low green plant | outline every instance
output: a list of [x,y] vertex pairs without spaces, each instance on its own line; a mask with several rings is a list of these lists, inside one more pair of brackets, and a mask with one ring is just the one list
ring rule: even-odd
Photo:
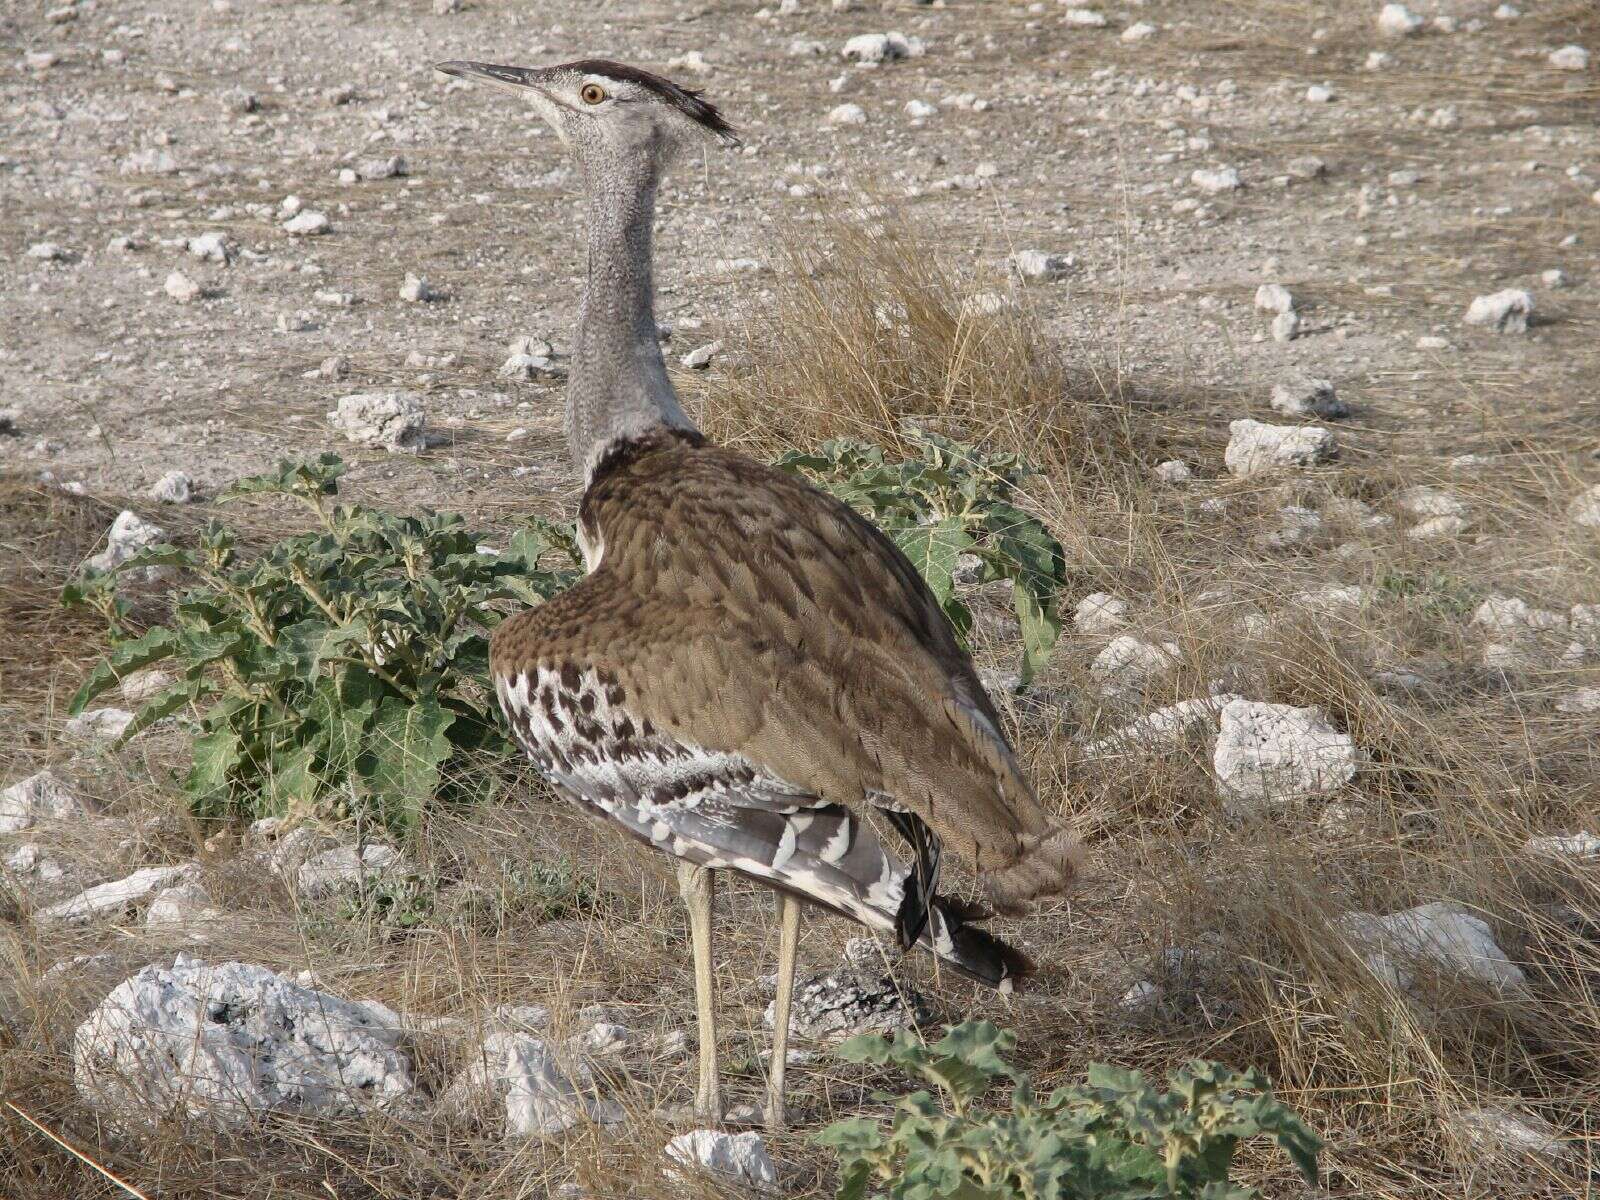
[[986,451],[925,431],[910,432],[918,457],[890,463],[880,447],[857,441],[829,440],[812,453],[791,452],[778,459],[778,467],[801,473],[875,522],[897,543],[921,573],[957,631],[965,637],[972,624],[972,612],[957,590],[957,571],[965,554],[977,561],[976,584],[1008,580],[1023,642],[1022,681],[1026,684],[1044,664],[1061,631],[1056,599],[1066,580],[1063,549],[1041,521],[1016,506],[1018,487],[1033,472],[1017,454]]
[[339,920],[360,923],[370,923],[396,931],[410,931],[426,926],[434,914],[436,889],[435,881],[417,874],[387,874],[378,879],[364,882],[358,890],[341,901],[337,913]]
[[[839,1200],[861,1200],[869,1195],[897,1200],[1146,1200],[1195,1197],[1205,1200],[1246,1200],[1257,1193],[1229,1181],[1235,1151],[1241,1139],[1266,1135],[1288,1154],[1308,1183],[1316,1183],[1319,1139],[1273,1095],[1256,1072],[1239,1073],[1215,1063],[1195,1061],[1175,1072],[1163,1089],[1138,1072],[1091,1065],[1086,1083],[1038,1096],[1029,1075],[1016,1069],[1002,1056],[1014,1047],[1014,1036],[982,1021],[960,1024],[931,1046],[905,1030],[891,1041],[871,1035],[850,1039],[838,1052],[850,1062],[898,1067],[928,1086],[897,1099],[888,1128],[865,1116],[835,1122],[817,1136],[840,1158]],[[1010,1084],[1009,1102],[1003,1109],[984,1106],[984,1097],[1002,1081]]]
[[1459,577],[1438,570],[1417,572],[1392,569],[1379,576],[1376,582],[1381,590],[1395,597],[1418,604],[1432,616],[1444,620],[1461,618],[1472,612],[1483,598],[1481,593]]
[[[317,527],[247,558],[237,551],[234,531],[212,522],[192,549],[160,544],[140,552],[116,569],[165,568],[195,580],[166,622],[134,637],[113,574],[89,575],[66,588],[64,602],[96,608],[111,627],[111,649],[72,699],[74,714],[131,672],[162,664],[177,680],[140,708],[123,738],[183,709],[194,712],[198,726],[184,789],[201,815],[282,813],[295,806],[323,802],[337,812],[363,812],[391,828],[404,828],[447,781],[471,774],[450,772],[451,763],[474,749],[505,750],[506,742],[487,689],[487,635],[501,617],[495,602],[537,603],[575,579],[578,556],[570,532],[543,521],[529,522],[500,554],[479,551],[481,539],[457,514],[424,512],[409,517],[335,502],[344,463],[334,454],[309,462],[280,464],[276,472],[240,480],[219,499],[274,495],[294,498],[313,514]],[[566,562],[554,570],[540,565],[553,552]]]

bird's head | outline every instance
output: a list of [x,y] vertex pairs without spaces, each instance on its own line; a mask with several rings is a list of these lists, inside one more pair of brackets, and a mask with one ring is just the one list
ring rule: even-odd
[[586,168],[625,158],[662,166],[682,147],[709,135],[728,145],[737,145],[737,136],[713,103],[663,77],[630,65],[602,59],[587,59],[544,68],[535,68],[457,61],[436,64],[438,71],[470,81],[484,83],[517,96],[549,124]]

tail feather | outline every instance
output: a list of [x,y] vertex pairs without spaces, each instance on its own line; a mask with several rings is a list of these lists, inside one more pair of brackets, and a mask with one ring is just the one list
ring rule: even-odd
[[[650,804],[615,783],[603,790],[584,774],[552,770],[551,777],[568,796],[595,815],[614,821],[639,839],[676,856],[709,867],[731,869],[883,932],[900,935],[908,887],[917,888],[918,869],[890,855],[871,824],[839,805],[794,806],[777,807],[778,798],[725,788],[695,797],[694,803]],[[914,942],[963,975],[1003,990],[1033,970],[1025,955],[972,924],[981,910],[952,898],[930,895],[914,904],[924,914]]]
[[1035,966],[1028,955],[966,919],[967,906],[936,896],[931,907],[928,935],[929,946],[940,959],[965,976],[1001,991],[1011,991],[1016,983],[1034,974]]

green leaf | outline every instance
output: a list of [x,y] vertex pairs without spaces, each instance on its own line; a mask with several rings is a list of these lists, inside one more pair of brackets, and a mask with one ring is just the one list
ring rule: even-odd
[[959,556],[975,543],[960,517],[949,517],[933,525],[923,525],[893,534],[894,540],[921,575],[942,607],[954,596],[954,576]]
[[325,676],[317,681],[309,706],[309,715],[321,729],[325,758],[330,776],[340,778],[363,771],[363,757],[369,750],[368,732],[386,688],[363,668],[347,667],[336,676]]
[[106,658],[98,662],[70,702],[69,713],[74,716],[80,714],[88,704],[127,675],[170,657],[176,651],[178,639],[170,629],[158,626],[136,639],[117,643]]
[[833,1122],[813,1137],[817,1144],[829,1147],[841,1153],[858,1154],[877,1149],[883,1145],[883,1139],[876,1123],[865,1117],[859,1117]]
[[176,712],[196,698],[200,688],[190,681],[180,681],[163,690],[140,707],[118,740],[116,745],[120,746],[139,733]]
[[321,746],[314,740],[276,753],[271,757],[263,794],[267,802],[269,815],[282,815],[301,803],[309,803],[315,799],[320,787],[320,781],[314,769]]
[[453,751],[447,732],[455,717],[430,696],[413,703],[392,694],[379,705],[368,740],[372,760],[365,780],[388,814],[403,826],[408,826],[438,789],[442,765]]
[[1051,652],[1061,633],[1061,622],[1056,614],[1053,600],[1043,603],[1021,580],[1013,582],[1013,604],[1018,618],[1023,646],[1023,656],[1020,673],[1022,685],[1028,684],[1047,663]]
[[113,574],[120,574],[141,568],[180,567],[193,568],[197,561],[193,552],[163,543],[141,548],[111,569]]
[[931,1048],[936,1052],[951,1056],[991,1077],[1015,1077],[1015,1072],[1001,1055],[1015,1048],[1015,1036],[987,1021],[967,1021],[950,1029],[944,1037]]
[[209,805],[227,789],[231,773],[240,765],[241,759],[239,734],[232,728],[224,726],[195,739],[193,746],[193,762],[184,785],[185,789],[196,802]]

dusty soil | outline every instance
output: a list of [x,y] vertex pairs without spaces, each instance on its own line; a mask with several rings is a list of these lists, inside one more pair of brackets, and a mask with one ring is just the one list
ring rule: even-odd
[[[5,612],[50,651],[17,650],[0,667],[4,784],[52,761],[122,816],[173,808],[163,760],[73,761],[58,738],[62,703],[98,647],[93,628],[40,607],[124,503],[180,534],[195,528],[218,489],[281,458],[337,449],[352,464],[348,490],[370,501],[454,508],[496,527],[524,512],[569,513],[578,483],[562,457],[559,388],[498,377],[513,337],[568,338],[582,274],[577,183],[549,132],[508,97],[446,82],[428,64],[454,58],[536,63],[602,55],[656,67],[706,91],[742,131],[746,148],[683,164],[664,191],[658,228],[659,317],[672,324],[671,359],[709,340],[793,337],[750,321],[784,285],[779,246],[864,199],[893,202],[913,231],[980,290],[1016,291],[1070,364],[1158,392],[1202,495],[1237,494],[1243,516],[1206,527],[1190,503],[1130,501],[1127,513],[1044,505],[1089,590],[1137,591],[1167,621],[1215,575],[1273,595],[1402,563],[1558,608],[1600,600],[1596,539],[1564,518],[1570,500],[1600,478],[1600,68],[1555,70],[1546,56],[1572,42],[1600,57],[1600,13],[1586,0],[1528,0],[1511,20],[1480,0],[1422,0],[1416,36],[1383,37],[1373,4],[1168,0],[1104,7],[1105,27],[1076,25],[1062,5],[959,1],[763,15],[751,2],[626,4],[476,0],[441,16],[427,3],[247,3],[242,0],[16,0],[0,14],[0,408],[17,408],[14,434],[0,434],[0,469],[35,498],[0,511]],[[1315,824],[1265,839],[1190,825],[1204,770],[1184,781],[1093,789],[1080,814],[1107,849],[1104,877],[1084,902],[1027,933],[1077,972],[1012,1014],[1052,1069],[1077,1070],[1088,1056],[1164,1065],[1191,1053],[1274,1061],[1304,1107],[1347,1085],[1361,1100],[1319,1108],[1343,1185],[1364,1195],[1449,1195],[1491,1183],[1472,1153],[1439,1133],[1438,1111],[1472,1100],[1525,1101],[1565,1128],[1594,1137],[1594,972],[1560,1053],[1499,1056],[1535,1017],[1508,1017],[1508,1040],[1371,1066],[1347,1043],[1324,1069],[1316,982],[1254,1022],[1242,1004],[1128,1032],[1114,1002],[1148,953],[1217,912],[1230,935],[1284,898],[1262,856],[1292,860]],[[448,939],[402,946],[299,933],[254,892],[247,867],[217,860],[215,887],[252,913],[227,950],[284,968],[314,967],[351,992],[429,1011],[571,994],[638,1005],[639,1022],[684,1027],[691,1011],[664,869],[577,826],[546,824],[538,798],[523,812],[435,830],[434,855],[475,863],[560,846],[621,881],[625,932],[555,931],[529,945],[505,930],[468,963]],[[1433,707],[1396,742],[1461,735],[1495,744],[1462,792],[1477,804],[1500,779],[1515,819],[1416,851],[1406,813],[1339,861],[1340,895],[1391,908],[1430,899],[1439,880],[1511,879],[1500,840],[1579,825],[1600,796],[1590,717],[1551,717],[1548,689],[1594,679],[1575,671]],[[1245,549],[1257,505],[1306,498],[1229,484],[1219,450],[1232,418],[1284,421],[1267,404],[1272,384],[1297,371],[1332,380],[1353,414],[1336,424],[1342,464],[1325,487],[1378,502],[1407,484],[1440,484],[1471,495],[1475,522],[1444,543],[1407,543],[1402,526],[1362,551],[1284,557]],[[319,1171],[356,1195],[525,1195],[578,1177],[593,1194],[621,1194],[636,1163],[613,1148],[542,1158],[534,1175],[509,1151],[426,1140],[402,1148],[374,1133],[393,1174],[362,1173],[360,1141],[293,1139],[293,1171],[256,1142],[165,1148],[175,1195],[240,1194],[254,1171],[284,1171],[283,1195],[317,1195]],[[341,395],[401,387],[424,395],[432,444],[414,457],[336,443],[323,417]],[[112,946],[128,970],[159,956],[135,936],[53,942],[19,924],[11,955],[30,990],[52,961]],[[81,1143],[99,1135],[73,1103],[56,1042],[15,1074]],[[1113,719],[1082,709],[1034,725],[1028,756],[1058,796],[1065,736]],[[1532,292],[1535,322],[1521,335],[1463,325],[1472,298],[1507,287]],[[131,867],[196,852],[209,834],[182,825],[95,851]],[[891,28],[924,40],[924,55],[867,69],[840,59],[847,37]],[[1253,296],[1268,281],[1290,289],[1303,321],[1293,341],[1274,340]],[[1061,279],[1018,286],[1004,274],[1008,255],[1032,249],[1074,257]],[[88,985],[17,1025],[65,1036],[97,995]],[[816,1151],[797,1138],[776,1143],[797,1190],[828,1186]],[[25,1158],[41,1195],[92,1195],[89,1174],[50,1175],[42,1141]],[[1464,634],[1422,634],[1413,612],[1386,633],[1467,662]],[[173,468],[194,476],[198,505],[162,506],[146,490]],[[1178,878],[1210,856],[1253,871],[1244,889]],[[325,235],[295,237],[282,228],[287,196],[330,219]],[[733,1012],[753,1028],[765,998],[730,964]],[[683,384],[696,403],[739,366],[731,354]],[[1292,669],[1274,676],[1275,699],[1328,702]],[[819,1069],[806,1094],[808,1126],[832,1111],[831,1080]],[[398,155],[404,175],[342,183],[339,172]],[[1066,646],[1061,686],[1078,684],[1097,643]],[[153,1188],[143,1157],[108,1138],[102,1153]],[[1243,186],[1210,195],[1190,173],[1232,167]],[[197,259],[186,243],[220,233],[231,262]],[[766,908],[738,947],[770,954]],[[808,932],[807,953],[825,960],[846,933]],[[424,276],[438,299],[402,301],[406,275]],[[176,270],[204,289],[182,303],[165,286]],[[829,112],[858,103],[866,123],[831,126]],[[1427,1098],[1381,1099],[1424,1075]],[[1286,1174],[1259,1167],[1274,1194],[1295,1194]],[[969,992],[947,985],[949,1012],[975,1009]],[[707,73],[666,66],[694,50]],[[1144,41],[1121,38],[1136,21],[1157,27]],[[12,1122],[13,1152],[34,1135]]]

